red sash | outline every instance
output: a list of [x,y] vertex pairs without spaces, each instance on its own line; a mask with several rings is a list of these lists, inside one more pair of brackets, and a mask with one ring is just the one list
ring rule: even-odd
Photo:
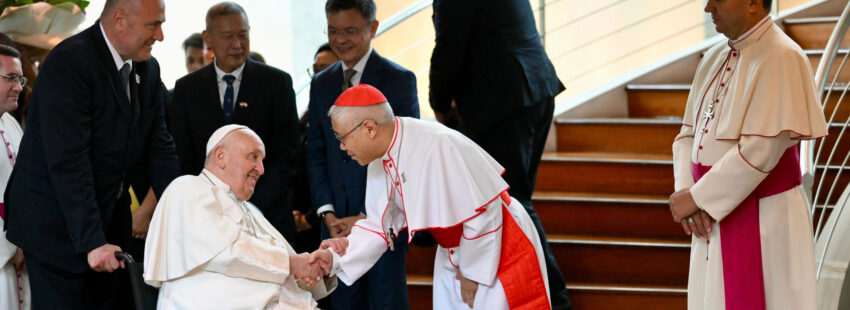
[[[724,282],[725,304],[727,310],[751,310],[766,309],[759,222],[759,199],[769,197],[792,189],[801,183],[801,174],[797,147],[793,146],[787,149],[776,166],[751,194],[744,199],[732,212],[719,222]],[[710,171],[711,167],[692,163],[692,171],[695,182]]]
[[[502,207],[503,220],[502,227],[502,236],[500,257],[497,275],[501,282],[507,298],[509,309],[551,309],[545,285],[535,249],[533,245],[508,211],[506,205],[511,203],[511,199],[505,190],[500,196],[504,203]],[[452,248],[458,246],[462,235],[462,223],[451,227],[429,229],[432,235],[443,248]]]
[[0,218],[3,218],[1,219],[5,220],[5,205],[4,203],[0,203]]

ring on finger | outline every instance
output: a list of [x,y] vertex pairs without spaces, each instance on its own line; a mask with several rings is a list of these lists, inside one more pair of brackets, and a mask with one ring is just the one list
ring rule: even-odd
[[693,217],[688,217],[687,219],[687,223],[692,224],[694,223],[694,221]]

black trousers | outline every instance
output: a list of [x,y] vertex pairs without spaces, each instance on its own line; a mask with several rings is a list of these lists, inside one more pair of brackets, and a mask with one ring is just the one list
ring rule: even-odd
[[[32,309],[37,310],[47,309],[90,310],[121,310],[134,308],[128,269],[118,269],[111,273],[105,272],[96,272],[90,269],[80,272],[73,272],[55,265],[55,260],[46,260],[34,255],[26,249],[23,249],[30,282],[32,302]],[[116,203],[117,207],[113,210],[111,220],[105,232],[107,243],[118,246],[124,251],[130,250],[131,220],[129,195],[124,194]],[[81,254],[73,259],[86,261],[86,254]]]
[[112,273],[96,272],[90,269],[80,273],[69,272],[52,265],[24,251],[25,260],[29,276],[32,295],[32,310],[53,309],[82,310],[132,309],[133,305],[120,296],[122,292],[130,292],[129,278],[126,269],[119,269]]
[[406,280],[406,260],[408,248],[407,239],[407,230],[401,230],[394,241],[394,251],[387,250],[375,264],[366,274],[349,286],[341,281],[338,282],[338,286],[330,296],[333,310],[406,310],[410,308],[409,304],[408,291]]
[[549,247],[545,232],[532,205],[531,197],[534,189],[539,163],[541,159],[552,120],[554,109],[554,98],[547,98],[531,107],[521,108],[509,118],[496,122],[486,129],[475,135],[470,137],[474,141],[506,169],[503,177],[510,186],[509,194],[522,203],[534,224],[540,237],[544,252],[551,299],[553,309],[570,309],[571,305],[565,285],[565,281],[556,261]]

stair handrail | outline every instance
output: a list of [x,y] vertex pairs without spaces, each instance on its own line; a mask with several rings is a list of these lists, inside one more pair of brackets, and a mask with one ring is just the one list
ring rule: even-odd
[[[820,253],[816,253],[818,262],[817,271],[817,279],[820,279],[825,257],[831,241],[836,225],[831,225],[831,229],[827,232],[823,229],[829,202],[835,192],[841,174],[847,165],[850,158],[850,152],[846,155],[840,165],[831,165],[833,161],[840,142],[850,122],[850,117],[844,123],[827,158],[816,186],[815,185],[815,174],[823,152],[825,137],[814,140],[805,140],[801,142],[801,169],[805,191],[808,196],[810,220],[814,222],[814,218],[819,208],[818,203],[829,170],[837,170],[836,175],[831,183],[824,199],[820,215],[814,226],[813,236],[816,243],[823,237],[824,247]],[[849,53],[845,54],[834,76],[828,85],[829,74],[835,63],[835,58],[850,26],[850,2],[845,7],[832,33],[816,70],[815,79],[822,106],[826,108],[829,99],[838,84],[837,79],[847,61]],[[835,117],[844,98],[850,89],[850,82],[843,89],[827,121],[828,130],[834,124],[839,124],[842,122],[835,122]],[[844,208],[837,208],[837,212],[830,215],[836,219],[829,222],[835,223],[842,215]]]
[[[841,43],[850,25],[850,2],[845,7],[832,33],[816,70],[815,79],[822,106],[826,107],[826,103],[832,93],[833,87],[836,83],[838,71],[830,84],[830,88],[826,89],[829,71],[833,67],[836,56]],[[819,191],[814,193],[814,177],[817,166],[816,162],[822,153],[822,144],[816,149],[816,140],[803,140],[801,144],[800,162],[804,188],[809,197],[810,207],[810,217],[813,219],[817,206],[816,201],[819,195]],[[826,123],[831,124],[834,119],[836,113],[832,113]],[[818,187],[822,186],[823,177]],[[829,162],[834,154],[829,154],[830,158]],[[837,106],[833,111],[837,111]],[[844,62],[841,63],[843,68]]]

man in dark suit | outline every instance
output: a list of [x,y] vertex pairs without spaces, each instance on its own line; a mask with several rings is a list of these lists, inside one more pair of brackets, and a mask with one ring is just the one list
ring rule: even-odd
[[[327,112],[344,89],[357,84],[369,84],[381,90],[388,99],[396,115],[419,117],[415,74],[382,57],[372,49],[370,43],[378,28],[375,3],[371,0],[328,0],[325,7],[328,24],[328,39],[331,48],[341,61],[316,74],[311,84],[308,112],[309,120],[307,131],[307,154],[308,172],[315,210],[324,220],[323,238],[347,236],[356,221],[365,217],[364,199],[365,195],[366,168],[359,165],[340,149],[339,142],[335,136]],[[406,238],[402,237],[395,240],[394,251],[387,251],[373,269],[350,287],[341,283],[331,296],[332,305],[334,310],[355,309],[408,309],[405,262],[407,250]]]
[[127,189],[132,168],[145,162],[147,178],[158,196],[178,174],[179,169],[173,142],[165,127],[159,66],[151,56],[151,45],[163,39],[164,5],[161,0],[107,0],[99,23],[61,43],[48,55],[42,66],[30,103],[30,111],[16,166],[6,193],[8,239],[23,249],[31,283],[33,309],[125,309],[129,304],[117,297],[130,290],[126,272],[112,272],[122,266],[113,254],[126,246],[130,239],[131,219]]
[[172,100],[168,108],[169,130],[174,137],[183,173],[197,175],[204,166],[206,142],[215,130],[226,124],[239,124],[246,125],[257,133],[266,145],[265,174],[259,180],[251,200],[262,212],[272,225],[289,240],[293,240],[296,231],[291,206],[291,191],[296,170],[298,122],[291,76],[285,72],[249,59],[250,47],[248,19],[243,7],[231,2],[222,2],[208,9],[205,29],[202,34],[206,44],[216,53],[214,62],[179,79],[176,83]]
[[460,124],[460,130],[493,156],[506,170],[504,178],[510,186],[509,193],[524,205],[536,226],[544,247],[553,309],[569,309],[570,305],[563,278],[546,240],[544,231],[531,203],[537,171],[553,116],[554,96],[564,90],[544,49],[537,31],[529,2],[525,0],[500,0],[496,1],[474,0],[455,1],[449,0],[434,0],[433,5],[433,19],[436,35],[430,70],[430,103],[439,121],[446,123],[455,105]]

